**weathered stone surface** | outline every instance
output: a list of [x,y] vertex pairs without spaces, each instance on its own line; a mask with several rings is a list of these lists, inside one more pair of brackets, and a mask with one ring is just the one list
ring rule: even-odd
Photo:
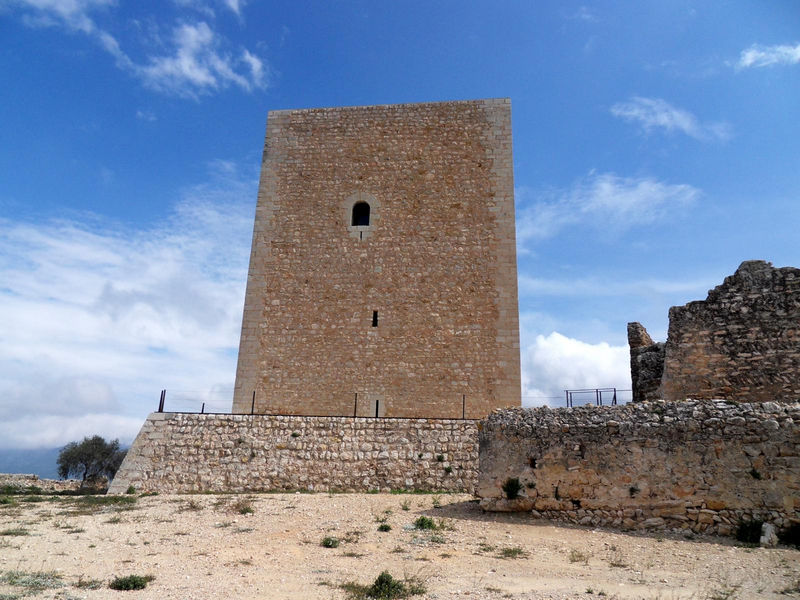
[[[670,308],[668,339],[663,347],[644,345],[649,338],[638,323],[628,325],[634,400],[660,399],[671,400],[723,398],[740,402],[795,402],[800,400],[800,269],[790,267],[776,268],[766,261],[744,261],[733,276],[727,277],[722,284],[710,291],[706,300]],[[659,390],[654,389],[661,360],[663,364]]]
[[779,541],[776,528],[770,523],[763,523],[759,543],[760,547],[773,547],[777,546]]
[[110,487],[109,493],[121,494],[132,484],[139,492],[154,491],[165,493],[200,492],[236,492],[293,489],[354,491],[412,489],[473,492],[477,476],[477,422],[470,420],[397,419],[372,418],[153,413],[146,420]]
[[[269,114],[242,327],[233,412],[250,414],[255,392],[255,413],[279,414],[376,416],[484,418],[495,407],[520,406],[520,373],[512,148],[509,99],[274,111]],[[369,225],[352,223],[354,206],[363,202],[370,206]]]
[[[742,520],[760,519],[781,528],[800,520],[800,403],[738,403],[727,401],[688,400],[679,402],[645,402],[609,407],[510,409],[495,411],[482,424],[480,435],[480,465],[477,491],[484,509],[504,511],[531,506],[541,517],[575,523],[583,522],[627,529],[681,529],[726,535]],[[520,500],[508,501],[501,487],[509,478],[520,479]]]
[[654,343],[644,327],[635,321],[627,325],[629,343],[632,386],[632,398],[634,402],[638,402],[658,399],[663,371],[665,350],[665,343]]

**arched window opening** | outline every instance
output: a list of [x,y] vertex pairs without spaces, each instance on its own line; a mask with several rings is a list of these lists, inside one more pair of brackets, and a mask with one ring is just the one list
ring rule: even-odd
[[360,201],[353,205],[352,214],[351,226],[369,226],[370,216],[370,205],[366,202]]

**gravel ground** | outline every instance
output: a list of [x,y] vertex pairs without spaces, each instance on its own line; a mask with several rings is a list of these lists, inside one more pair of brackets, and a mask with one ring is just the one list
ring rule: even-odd
[[[800,550],[786,548],[768,549],[742,547],[722,538],[642,535],[572,527],[533,520],[529,515],[484,513],[468,495],[290,494],[129,496],[126,504],[85,504],[104,501],[64,497],[45,497],[41,502],[30,502],[31,497],[7,497],[0,506],[0,599],[14,599],[36,591],[37,598],[119,598],[231,599],[262,598],[299,599],[346,599],[345,582],[369,584],[385,569],[397,578],[416,577],[428,590],[421,598],[518,599],[685,599],[710,600],[800,597]],[[113,577],[133,574],[154,576],[145,590],[121,593],[107,588]],[[54,571],[57,577],[39,577],[42,583],[61,586],[37,591],[29,585],[11,585],[17,575]],[[421,516],[431,517],[439,529],[428,531],[413,528],[414,521]],[[326,536],[340,540],[336,549],[320,545]],[[391,527],[391,531],[377,531],[382,521]]]

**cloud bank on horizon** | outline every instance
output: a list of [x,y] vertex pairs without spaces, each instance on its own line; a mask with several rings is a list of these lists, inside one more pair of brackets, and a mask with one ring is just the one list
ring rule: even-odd
[[201,401],[208,403],[208,410],[229,411],[245,286],[255,193],[255,177],[244,178],[224,162],[222,175],[216,165],[210,181],[185,190],[166,224],[139,230],[121,227],[92,214],[36,223],[0,219],[0,313],[4,314],[3,339],[0,349],[0,447],[54,447],[99,431],[130,442],[141,427],[142,417],[156,407],[159,389],[169,388],[171,408],[199,410]]

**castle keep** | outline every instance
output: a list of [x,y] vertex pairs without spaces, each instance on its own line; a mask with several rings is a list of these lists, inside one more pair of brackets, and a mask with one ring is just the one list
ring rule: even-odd
[[472,101],[277,111],[269,112],[244,311],[232,412],[269,414],[484,418],[493,408],[520,406],[519,344],[510,103],[508,98]]

